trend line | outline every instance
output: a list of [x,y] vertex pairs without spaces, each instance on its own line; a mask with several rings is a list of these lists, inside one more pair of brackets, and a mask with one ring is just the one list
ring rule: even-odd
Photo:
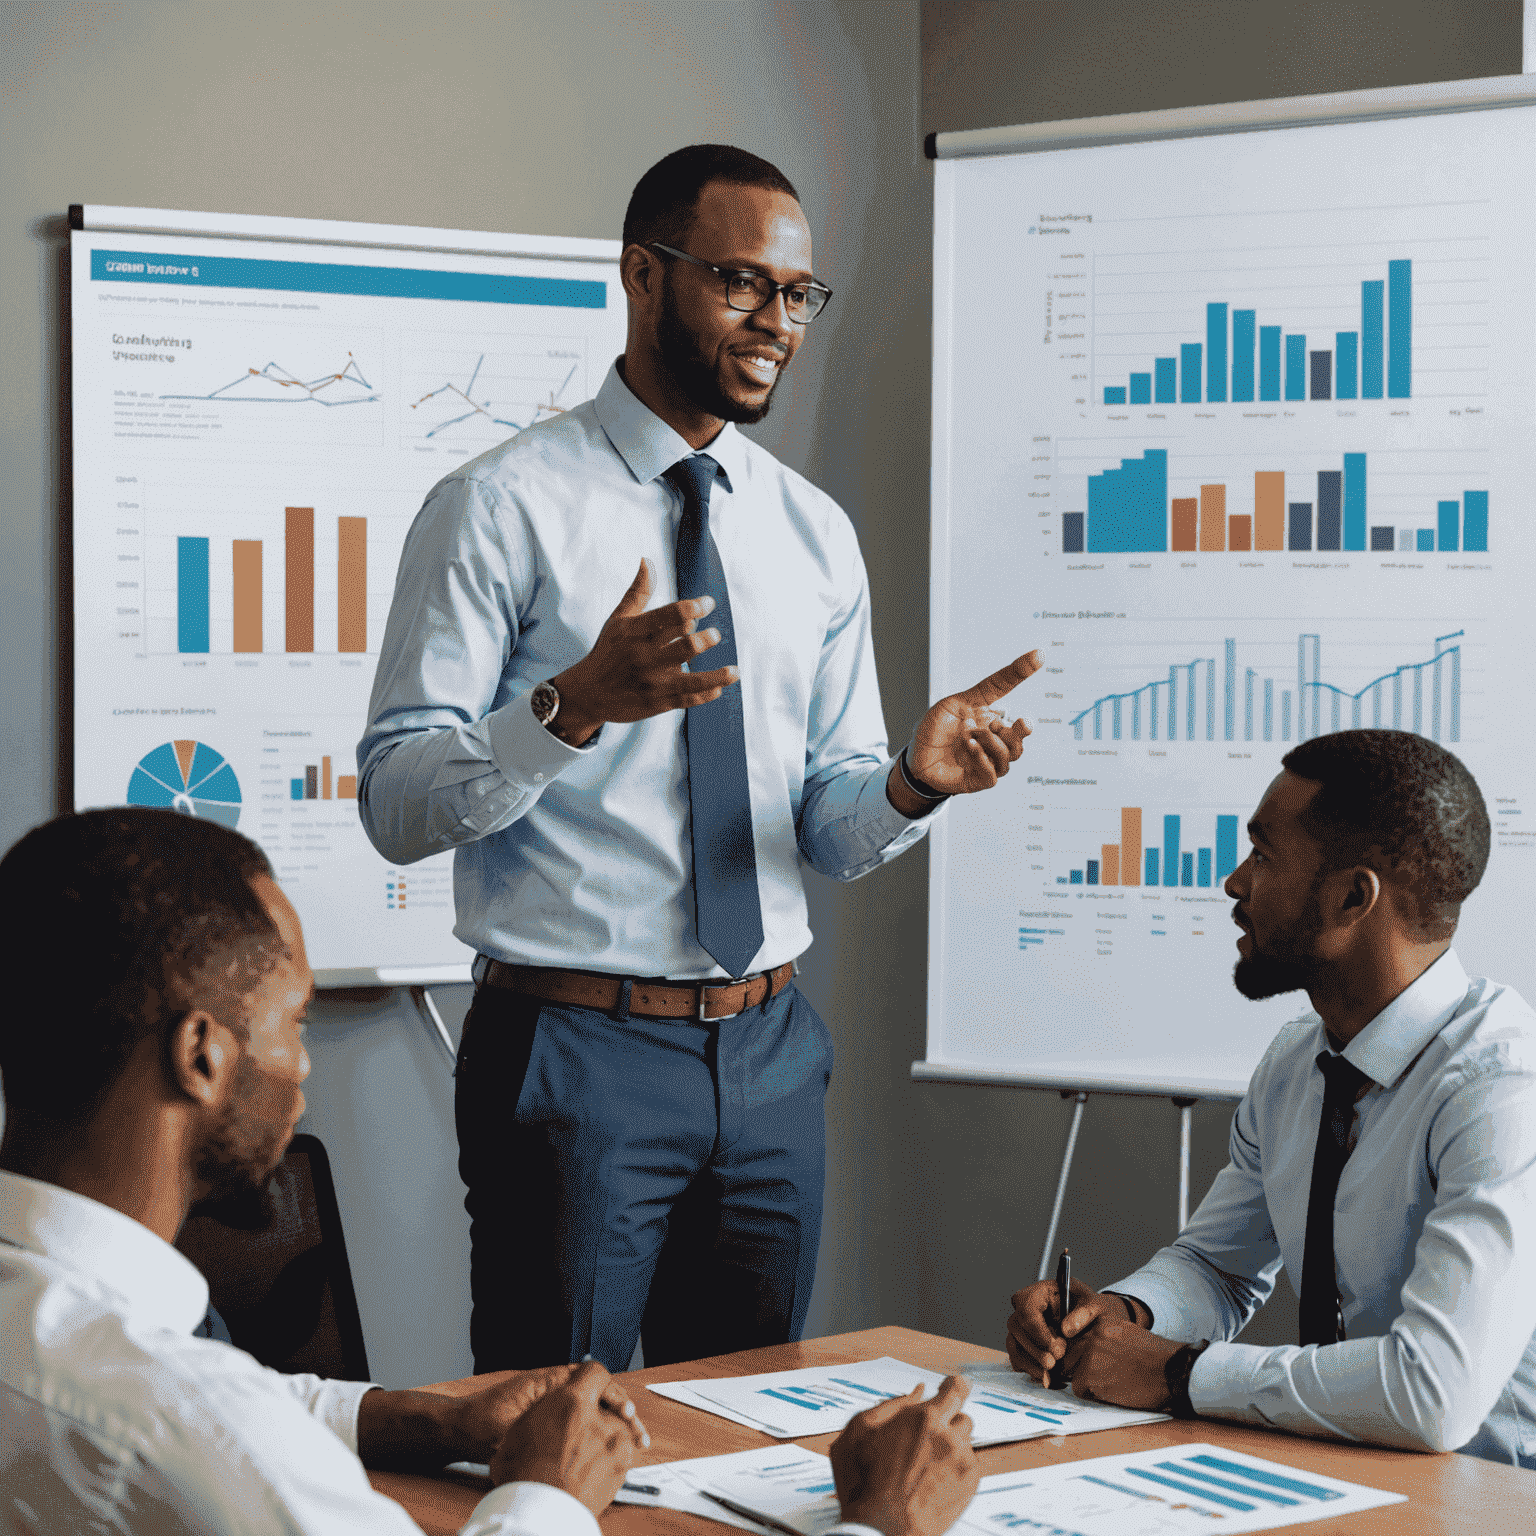
[[[260,369],[250,368],[238,378],[203,395],[170,393],[161,395],[159,399],[202,399],[233,403],[312,403],[332,407],[375,402],[381,397],[377,392],[343,399],[326,399],[321,397],[321,391],[334,388],[337,384],[350,384],[371,392],[374,388],[362,374],[353,354],[349,351],[347,365],[339,372],[328,373],[309,380],[299,378],[275,362],[269,362]],[[228,392],[249,384],[253,379],[278,387],[279,391],[295,391],[290,395],[279,394],[274,396],[235,395]]]
[[579,361],[574,364],[558,388],[551,389],[548,401],[535,403],[531,421],[523,422],[497,416],[491,411],[492,401],[477,401],[470,395],[486,358],[483,352],[478,358],[468,382],[463,388],[449,381],[428,392],[409,407],[414,410],[441,395],[455,396],[467,406],[468,410],[427,430],[424,435],[428,439],[478,415],[492,424],[518,432],[540,419],[541,413],[552,416],[563,413],[566,408],[556,403],[571,381],[580,365]]

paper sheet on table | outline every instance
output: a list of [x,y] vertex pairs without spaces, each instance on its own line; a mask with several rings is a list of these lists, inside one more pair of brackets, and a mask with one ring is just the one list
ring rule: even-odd
[[1256,1532],[1401,1502],[1404,1496],[1342,1481],[1207,1444],[1199,1443],[1064,1463],[987,1477],[955,1528],[956,1536],[992,1536],[1017,1530],[1055,1530],[1075,1536],[1176,1536],[1183,1532]]
[[772,1433],[762,1421],[728,1409],[702,1396],[691,1382],[649,1384],[649,1390],[680,1403],[712,1413],[733,1423],[765,1433]]
[[[657,1495],[647,1495],[623,1487],[615,1496],[615,1503],[674,1510],[709,1518],[763,1536],[764,1523],[742,1517],[703,1496],[703,1491],[739,1474],[748,1475],[747,1489],[754,1490],[769,1469],[798,1477],[800,1484],[832,1484],[831,1463],[826,1457],[795,1447],[768,1446],[746,1451],[632,1468],[626,1482],[658,1488]],[[836,1523],[836,1500],[832,1502]]]
[[[857,1412],[889,1397],[902,1395],[920,1382],[931,1398],[944,1376],[886,1356],[854,1365],[821,1366],[755,1376],[698,1380],[650,1388],[782,1439],[837,1431]],[[1154,1421],[1168,1417],[1084,1403],[1067,1393],[1046,1391],[1012,1372],[988,1366],[976,1372],[966,1410],[973,1420],[973,1445],[984,1446],[1013,1442],[1038,1436],[1074,1433]]]

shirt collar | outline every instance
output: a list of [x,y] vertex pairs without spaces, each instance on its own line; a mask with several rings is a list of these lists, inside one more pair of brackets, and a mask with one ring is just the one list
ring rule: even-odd
[[1341,1052],[1353,1065],[1384,1087],[1391,1087],[1435,1036],[1450,1022],[1466,995],[1470,980],[1453,950],[1448,950],[1365,1027]]
[[0,1170],[0,1240],[69,1267],[120,1297],[134,1321],[189,1334],[206,1315],[209,1298],[208,1284],[196,1267],[181,1253],[135,1219],[93,1199],[51,1184]]
[[[615,449],[640,484],[649,483],[695,450],[672,428],[638,399],[620,376],[616,360],[608,372],[594,402],[598,420]],[[714,440],[701,450],[719,463],[725,475],[727,490],[734,488],[745,469],[746,442],[733,423],[727,423]]]

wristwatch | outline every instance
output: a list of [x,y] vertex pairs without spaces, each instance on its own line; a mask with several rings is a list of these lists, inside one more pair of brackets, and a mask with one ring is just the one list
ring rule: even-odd
[[561,702],[559,692],[552,681],[545,680],[538,683],[531,692],[530,703],[534,716],[544,727],[549,728],[558,714]]

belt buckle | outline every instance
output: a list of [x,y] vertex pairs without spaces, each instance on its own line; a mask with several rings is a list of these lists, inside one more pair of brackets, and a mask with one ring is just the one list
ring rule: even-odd
[[[705,994],[710,984],[702,980],[699,984],[699,990],[696,1017],[699,1022],[718,1022],[738,1016],[742,1009],[728,1014],[717,1015],[710,1019],[705,1014],[706,1001]],[[747,978],[736,978],[713,984],[720,988],[744,984]]]

